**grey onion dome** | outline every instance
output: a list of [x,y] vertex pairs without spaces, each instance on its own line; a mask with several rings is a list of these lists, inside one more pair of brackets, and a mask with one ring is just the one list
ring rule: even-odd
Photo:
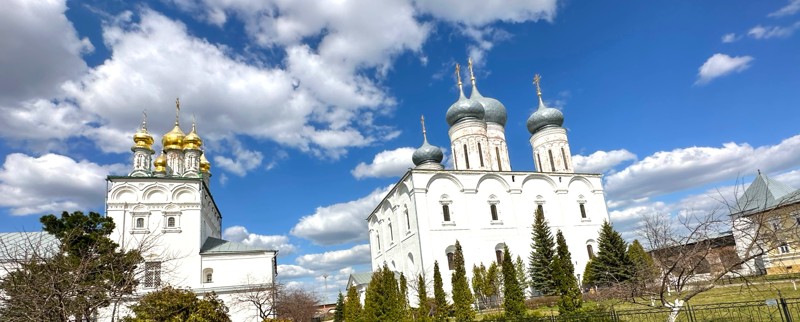
[[476,87],[474,86],[471,94],[470,99],[478,101],[483,106],[484,110],[484,121],[489,122],[500,124],[501,126],[505,126],[507,119],[507,114],[506,110],[504,106],[501,102],[496,99],[482,96]]
[[462,120],[467,119],[483,119],[485,114],[484,108],[480,102],[476,100],[469,99],[464,96],[463,91],[461,91],[459,99],[449,107],[446,113],[446,120],[449,125],[452,126]]
[[412,156],[412,160],[415,166],[427,163],[441,163],[443,159],[443,152],[441,148],[431,145],[427,141],[425,138],[423,144],[417,149],[415,151]]
[[564,120],[563,113],[558,109],[547,107],[543,102],[541,96],[539,96],[539,108],[531,115],[527,121],[527,127],[529,132],[533,134],[542,129],[549,127],[558,127],[562,126]]

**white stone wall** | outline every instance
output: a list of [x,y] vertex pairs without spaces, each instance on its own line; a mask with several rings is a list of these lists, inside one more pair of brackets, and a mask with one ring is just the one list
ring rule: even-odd
[[540,130],[531,136],[530,140],[533,150],[533,158],[537,169],[541,172],[562,172],[570,173],[574,172],[569,145],[566,134],[566,130],[561,127],[553,127]]
[[451,150],[453,154],[455,170],[488,170],[492,169],[492,161],[489,152],[490,148],[487,137],[487,124],[482,120],[464,120],[452,126],[449,130],[449,134],[451,141]]
[[504,132],[504,128],[501,124],[487,122],[487,135],[489,147],[489,153],[492,160],[492,170],[497,171],[511,171],[512,169],[509,158],[507,145]]

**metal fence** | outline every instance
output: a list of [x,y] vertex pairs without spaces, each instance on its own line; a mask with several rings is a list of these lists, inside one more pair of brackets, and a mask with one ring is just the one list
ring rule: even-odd
[[[753,321],[800,322],[800,298],[777,298],[760,301],[754,301],[723,303],[692,306],[688,304],[684,305],[679,312],[675,321],[680,322],[748,322]],[[658,322],[667,321],[671,311],[669,307],[625,310],[616,310],[612,309],[607,311],[565,315],[558,315],[543,317],[532,317],[514,320],[509,319],[497,320],[483,320],[487,321],[526,322]]]

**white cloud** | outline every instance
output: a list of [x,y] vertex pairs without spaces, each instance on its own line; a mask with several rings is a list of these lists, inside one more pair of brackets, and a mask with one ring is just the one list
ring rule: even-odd
[[721,41],[724,43],[731,43],[736,41],[739,40],[740,37],[738,36],[734,33],[729,33],[722,36]]
[[789,3],[785,6],[776,11],[769,14],[767,15],[770,17],[780,17],[792,15],[798,12],[800,12],[800,0],[789,0]]
[[605,173],[611,170],[616,166],[626,161],[634,160],[636,159],[636,155],[624,149],[607,151],[596,151],[588,156],[574,155],[572,159],[575,168],[577,172],[588,173]]
[[98,209],[103,202],[106,176],[110,174],[124,174],[126,167],[120,164],[106,165],[100,165],[84,160],[78,161],[66,156],[55,154],[48,154],[38,157],[34,157],[18,153],[14,153],[6,156],[5,162],[0,170],[0,206],[11,208],[12,215],[26,215],[35,214],[39,215],[50,212]]
[[370,249],[368,244],[360,244],[349,249],[332,251],[315,254],[308,254],[297,257],[296,262],[301,266],[308,269],[319,270],[326,270],[341,269],[342,267],[366,264],[370,263]]
[[88,68],[80,54],[92,51],[93,47],[87,38],[79,39],[76,31],[64,14],[67,9],[66,1],[62,0],[36,1],[10,0],[3,2],[3,8],[0,12],[0,82],[0,104],[10,104],[42,96],[49,97],[59,93],[59,85],[63,82],[78,76]]
[[740,56],[732,57],[725,54],[717,53],[712,56],[699,68],[698,75],[698,80],[694,83],[699,85],[706,84],[716,78],[727,75],[733,72],[740,72],[750,67],[750,64],[754,58],[750,56]]
[[787,27],[775,26],[766,26],[766,27],[759,25],[750,29],[747,34],[751,37],[757,39],[784,38],[791,36],[796,30],[800,29],[800,22],[797,22]]
[[768,172],[783,171],[800,164],[800,134],[786,139],[776,145],[753,147],[747,144],[726,143],[719,147],[693,147],[657,152],[639,161],[616,173],[607,176],[605,187],[610,201],[642,198],[661,195],[725,180],[732,180],[742,175],[750,174],[759,169]]
[[446,0],[442,1],[414,1],[415,5],[423,12],[428,13],[443,20],[459,24],[478,27],[483,26],[495,21],[500,21],[516,23],[528,21],[536,21],[542,19],[550,21],[555,17],[557,6],[556,0],[537,0],[489,1],[471,1]]
[[289,237],[282,235],[262,235],[251,233],[243,226],[233,226],[225,229],[223,233],[223,238],[230,241],[242,243],[248,245],[260,247],[272,250],[278,250],[280,256],[290,255],[296,251],[297,247],[289,242]]
[[283,278],[298,278],[315,276],[317,274],[315,271],[307,269],[303,267],[295,265],[278,265],[278,275]]
[[393,150],[385,150],[375,155],[373,159],[372,163],[368,164],[361,162],[350,172],[355,178],[360,179],[374,177],[393,177],[402,175],[410,168],[415,167],[411,159],[415,149],[410,147],[404,147]]
[[240,141],[231,138],[226,140],[227,144],[225,146],[229,147],[232,157],[230,158],[220,155],[214,156],[215,166],[222,168],[241,177],[245,175],[249,171],[255,169],[261,165],[263,158],[263,156],[261,152],[249,150],[245,149]]
[[292,235],[310,240],[316,244],[323,245],[331,245],[357,241],[366,241],[368,236],[366,218],[376,206],[386,195],[391,188],[391,186],[372,191],[369,195],[356,200],[317,208],[314,214],[302,217],[297,224],[291,230]]

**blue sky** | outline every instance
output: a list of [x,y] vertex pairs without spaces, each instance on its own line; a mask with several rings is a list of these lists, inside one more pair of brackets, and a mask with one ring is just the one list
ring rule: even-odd
[[0,14],[0,215],[0,231],[38,230],[38,216],[63,210],[102,210],[105,175],[129,172],[131,136],[146,109],[150,132],[159,137],[171,128],[175,98],[180,96],[183,128],[187,132],[194,115],[212,165],[212,192],[222,212],[226,239],[280,249],[281,279],[298,286],[319,288],[326,273],[331,291],[343,286],[349,273],[369,269],[365,218],[387,190],[411,165],[410,155],[421,142],[419,115],[426,117],[430,143],[449,148],[444,112],[457,97],[453,66],[473,58],[480,93],[503,101],[510,117],[505,130],[514,170],[534,170],[525,122],[536,105],[533,74],[541,74],[545,102],[563,110],[577,169],[603,173],[609,210],[616,227],[632,239],[638,217],[650,213],[676,213],[687,208],[706,212],[718,203],[708,195],[730,194],[738,177],[749,183],[758,169],[792,186],[800,187],[800,134],[797,129],[800,100],[800,1],[534,1],[390,1],[180,0],[131,3],[120,1],[11,1]]

